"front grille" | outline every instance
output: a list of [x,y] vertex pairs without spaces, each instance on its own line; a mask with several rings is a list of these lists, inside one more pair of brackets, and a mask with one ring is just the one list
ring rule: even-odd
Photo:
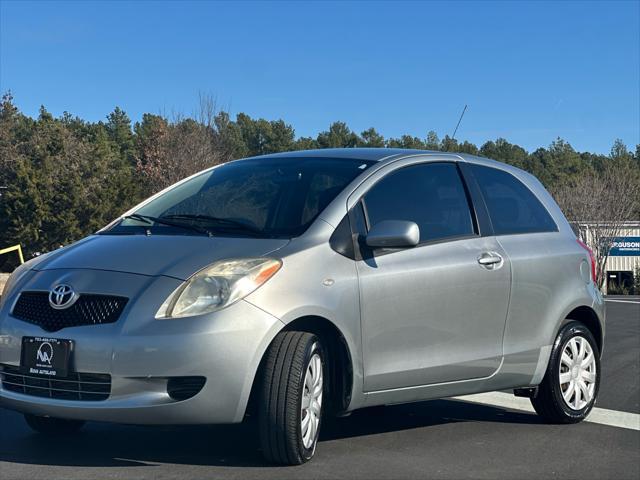
[[91,294],[81,295],[71,307],[63,310],[58,310],[51,307],[48,292],[22,292],[13,310],[12,315],[21,320],[38,325],[49,333],[68,327],[113,323],[117,321],[126,305],[128,299],[124,297]]
[[98,401],[105,400],[109,397],[111,389],[111,376],[107,374],[81,373],[71,373],[65,377],[52,377],[45,375],[23,374],[18,367],[7,365],[0,365],[0,374],[3,389],[23,394],[41,397],[67,400]]

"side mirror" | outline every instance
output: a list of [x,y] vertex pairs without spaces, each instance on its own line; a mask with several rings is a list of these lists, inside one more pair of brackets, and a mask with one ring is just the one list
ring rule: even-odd
[[420,237],[419,226],[415,223],[410,221],[396,220],[385,220],[374,225],[370,230],[366,237],[366,243],[369,247],[376,248],[400,248],[413,247],[418,245]]

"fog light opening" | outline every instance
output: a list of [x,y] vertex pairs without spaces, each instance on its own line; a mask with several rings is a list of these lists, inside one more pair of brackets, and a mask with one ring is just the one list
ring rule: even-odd
[[172,377],[167,380],[167,392],[171,399],[178,401],[186,400],[193,397],[201,391],[206,381],[206,377],[196,376],[192,376],[188,377]]

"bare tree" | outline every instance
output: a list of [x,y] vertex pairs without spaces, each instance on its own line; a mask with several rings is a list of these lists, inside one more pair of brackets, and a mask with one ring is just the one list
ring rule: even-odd
[[209,94],[199,92],[198,97],[198,109],[194,116],[200,124],[210,128],[214,128],[215,118],[220,110],[218,107],[216,98]]
[[230,160],[228,149],[221,140],[216,124],[216,118],[221,114],[213,97],[200,93],[198,109],[190,119],[177,112],[173,112],[170,121],[164,116],[155,117],[148,136],[140,147],[140,155],[137,159],[137,169],[143,174],[150,193],[158,191],[194,173]]
[[605,267],[614,238],[621,234],[625,222],[638,219],[633,218],[640,208],[640,171],[628,161],[609,160],[600,173],[590,171],[580,176],[573,182],[560,186],[552,192],[556,200],[583,240],[591,246],[596,260],[597,286],[602,289],[605,279]]

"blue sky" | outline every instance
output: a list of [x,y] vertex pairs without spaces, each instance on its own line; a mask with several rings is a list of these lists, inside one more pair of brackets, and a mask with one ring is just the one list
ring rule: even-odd
[[297,136],[314,136],[335,120],[343,120],[357,133],[374,125],[386,138],[407,133],[422,137],[433,128],[441,137],[452,132],[464,103],[470,105],[456,137],[479,144],[501,136],[530,150],[547,145],[559,135],[578,149],[607,153],[616,137],[634,149],[640,138],[640,1],[611,2],[339,2],[103,2],[33,2],[0,0],[0,91],[11,90],[20,109],[35,116],[41,103],[57,116],[65,110],[89,120],[101,120],[118,104],[135,122],[144,112],[193,113],[199,92],[213,94],[224,109],[270,119],[282,118],[295,127]]

